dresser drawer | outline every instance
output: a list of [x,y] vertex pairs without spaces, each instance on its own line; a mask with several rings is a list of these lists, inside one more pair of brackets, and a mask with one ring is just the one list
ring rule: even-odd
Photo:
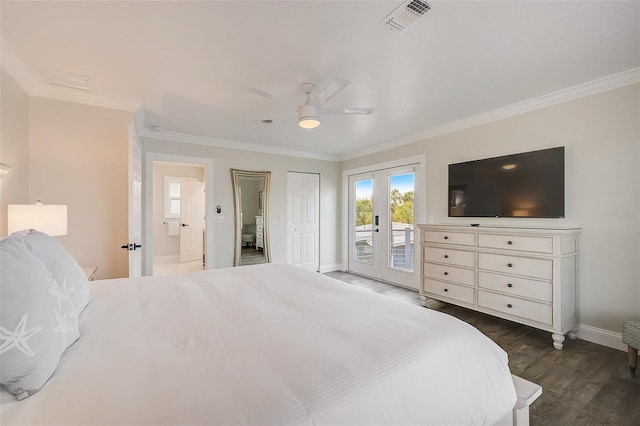
[[478,286],[481,288],[497,291],[512,295],[535,299],[547,302],[552,302],[552,286],[551,282],[545,281],[538,281],[522,278],[507,275],[503,275],[480,271],[478,277]]
[[507,273],[548,280],[552,280],[553,261],[549,259],[538,259],[513,256],[482,253],[478,253],[478,265],[479,269]]
[[478,293],[478,306],[490,309],[534,321],[546,324],[552,324],[552,306],[541,302],[530,301],[506,295],[479,290]]
[[466,269],[453,266],[441,265],[430,263],[424,263],[424,272],[425,276],[432,278],[450,281],[471,286],[475,286],[475,278],[476,274],[474,269]]
[[451,232],[431,231],[427,230],[424,237],[424,241],[429,242],[471,246],[475,246],[476,242],[476,235],[473,233]]
[[516,236],[512,235],[500,235],[478,234],[478,246],[487,248],[506,249],[549,254],[553,252],[553,239],[549,237]]
[[476,261],[476,256],[475,252],[431,247],[426,247],[424,251],[424,261],[436,262],[454,265],[470,267],[475,267]]
[[424,291],[433,294],[456,300],[470,304],[475,304],[475,289],[441,281],[427,278],[424,278]]

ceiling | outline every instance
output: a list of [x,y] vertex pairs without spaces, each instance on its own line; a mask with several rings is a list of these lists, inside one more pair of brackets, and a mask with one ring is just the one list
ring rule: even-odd
[[[90,77],[93,92],[57,88],[55,93],[74,92],[103,105],[144,105],[144,127],[158,126],[166,132],[224,140],[231,144],[260,144],[272,149],[303,151],[337,158],[418,137],[431,129],[611,75],[640,67],[640,2],[588,1],[434,1],[432,9],[402,33],[392,32],[381,23],[402,1],[227,1],[179,2],[157,1],[119,2],[55,2],[1,1],[2,44],[5,58],[12,57],[36,91],[49,85],[41,73],[42,68]],[[305,101],[299,85],[311,81],[321,90],[337,76],[352,82],[327,103],[327,107],[374,107],[372,115],[322,115],[320,127],[305,131],[297,126],[296,108]],[[275,95],[272,100],[247,91],[253,87]],[[269,117],[273,124],[260,123]]]

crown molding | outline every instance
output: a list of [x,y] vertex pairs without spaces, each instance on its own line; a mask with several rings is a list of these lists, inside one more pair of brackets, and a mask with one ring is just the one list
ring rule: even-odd
[[640,67],[638,67],[584,83],[494,110],[451,122],[398,140],[381,144],[339,156],[340,162],[379,152],[428,139],[496,121],[569,101],[640,82]]
[[337,156],[316,153],[266,145],[242,142],[225,139],[214,138],[168,131],[163,130],[159,131],[146,128],[136,130],[139,137],[150,139],[170,141],[202,145],[210,146],[220,148],[257,152],[301,158],[329,161],[339,161]]
[[119,100],[111,98],[102,97],[86,93],[71,91],[72,89],[66,90],[43,86],[39,86],[33,93],[29,93],[30,96],[83,104],[100,107],[125,111],[130,112],[136,112],[144,104],[140,101]]

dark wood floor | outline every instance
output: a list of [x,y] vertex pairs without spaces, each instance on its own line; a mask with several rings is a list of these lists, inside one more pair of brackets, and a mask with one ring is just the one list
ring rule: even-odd
[[[640,373],[634,379],[630,375],[627,362],[627,353],[578,339],[574,340],[566,338],[563,351],[554,350],[549,333],[442,302],[429,299],[428,307],[454,316],[473,325],[503,348],[508,354],[512,373],[541,385],[544,393],[531,407],[531,425],[640,425]],[[347,283],[414,304],[421,305],[416,292],[343,272],[332,272],[325,274]]]

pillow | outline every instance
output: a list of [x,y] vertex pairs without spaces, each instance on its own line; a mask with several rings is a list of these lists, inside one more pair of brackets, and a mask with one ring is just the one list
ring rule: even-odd
[[[44,265],[52,274],[54,279],[60,287],[62,294],[70,300],[77,315],[82,311],[89,301],[88,279],[85,273],[72,256],[52,237],[36,230],[31,230],[26,234],[19,238],[32,253],[41,260]],[[10,236],[14,237],[15,233]]]
[[5,238],[0,243],[0,382],[19,399],[23,399],[38,391],[53,374],[65,349],[79,337],[77,318],[70,318],[71,304],[61,295],[60,290],[52,275],[38,258],[30,252],[20,239]]

